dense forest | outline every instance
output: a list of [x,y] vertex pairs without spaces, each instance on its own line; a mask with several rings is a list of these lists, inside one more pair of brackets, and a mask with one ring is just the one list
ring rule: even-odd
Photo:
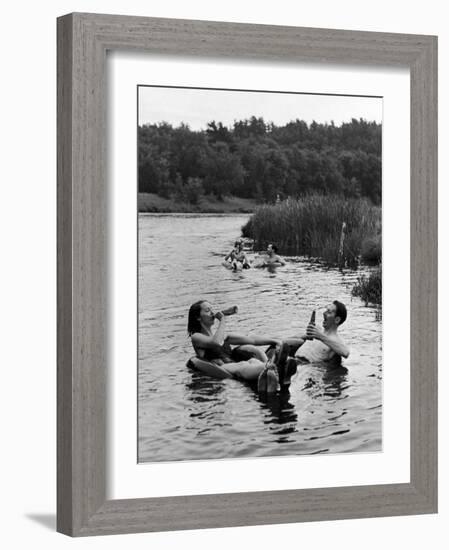
[[379,205],[381,201],[381,125],[361,119],[337,126],[332,124],[307,123],[298,119],[283,126],[267,123],[261,118],[252,118],[234,122],[233,127],[226,127],[220,122],[210,121],[205,130],[195,131],[183,124],[175,128],[166,122],[144,125],[138,128],[138,149],[139,193],[153,193],[166,198],[175,198],[195,205],[202,195],[214,195],[220,200],[229,195],[254,199],[260,202],[273,202],[278,198],[299,197],[313,193],[338,195],[350,198],[366,197],[372,204]]

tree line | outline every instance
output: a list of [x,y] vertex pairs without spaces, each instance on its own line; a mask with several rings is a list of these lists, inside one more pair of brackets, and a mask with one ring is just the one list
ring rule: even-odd
[[219,200],[228,195],[254,199],[260,202],[271,202],[288,197],[297,198],[311,193],[334,194],[350,198],[366,197],[374,204],[379,205],[381,201],[381,124],[360,119],[338,125],[313,122],[309,124],[298,119],[281,126],[265,122],[263,118],[252,117],[244,120],[235,121],[232,127],[225,126],[220,122],[210,121],[205,130],[193,131],[185,124],[175,127],[165,122],[144,125],[138,127],[138,165],[139,191],[143,193],[155,193],[166,198],[174,197],[195,204],[203,194],[214,194]]

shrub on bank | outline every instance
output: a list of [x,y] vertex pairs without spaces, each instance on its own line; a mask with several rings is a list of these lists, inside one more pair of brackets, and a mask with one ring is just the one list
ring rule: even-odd
[[352,292],[353,296],[359,296],[366,304],[370,303],[378,305],[382,303],[382,269],[380,265],[376,270],[370,273],[369,276],[363,275],[359,277],[355,286],[353,287]]
[[289,199],[277,203],[258,207],[248,222],[242,229],[242,234],[253,239],[255,249],[263,249],[271,242],[276,242],[281,254],[300,255],[321,258],[329,264],[356,266],[362,251],[362,246],[369,235],[374,237],[380,232],[381,210],[364,199],[351,199],[330,195],[310,195],[297,200]]
[[364,262],[374,264],[380,263],[382,255],[382,245],[381,236],[377,235],[376,237],[370,237],[366,239],[362,242],[361,257]]

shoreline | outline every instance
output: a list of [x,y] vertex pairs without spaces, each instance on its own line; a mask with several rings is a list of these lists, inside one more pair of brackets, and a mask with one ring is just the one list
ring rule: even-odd
[[248,199],[232,196],[225,197],[220,201],[214,197],[206,196],[201,197],[197,204],[187,203],[165,198],[155,194],[145,193],[138,193],[138,213],[183,213],[228,214],[252,214],[260,204],[253,199]]

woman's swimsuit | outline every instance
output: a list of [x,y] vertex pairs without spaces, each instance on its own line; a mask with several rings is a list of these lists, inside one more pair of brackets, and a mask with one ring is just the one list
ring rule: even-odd
[[239,251],[235,257],[235,258],[238,262],[242,263],[243,268],[246,269],[250,267],[247,261],[245,253],[243,251]]
[[232,363],[236,362],[247,361],[254,357],[253,353],[238,346],[231,348],[231,346],[226,340],[220,348],[221,349],[201,348],[193,346],[197,357],[200,359],[218,364],[223,363]]
[[[221,349],[194,348],[199,358],[204,359],[202,360],[213,362],[217,360],[221,360],[225,363],[230,363],[235,361],[232,358],[232,349],[230,345],[225,341],[223,345],[219,348]],[[203,350],[203,356],[199,355],[199,350]]]

